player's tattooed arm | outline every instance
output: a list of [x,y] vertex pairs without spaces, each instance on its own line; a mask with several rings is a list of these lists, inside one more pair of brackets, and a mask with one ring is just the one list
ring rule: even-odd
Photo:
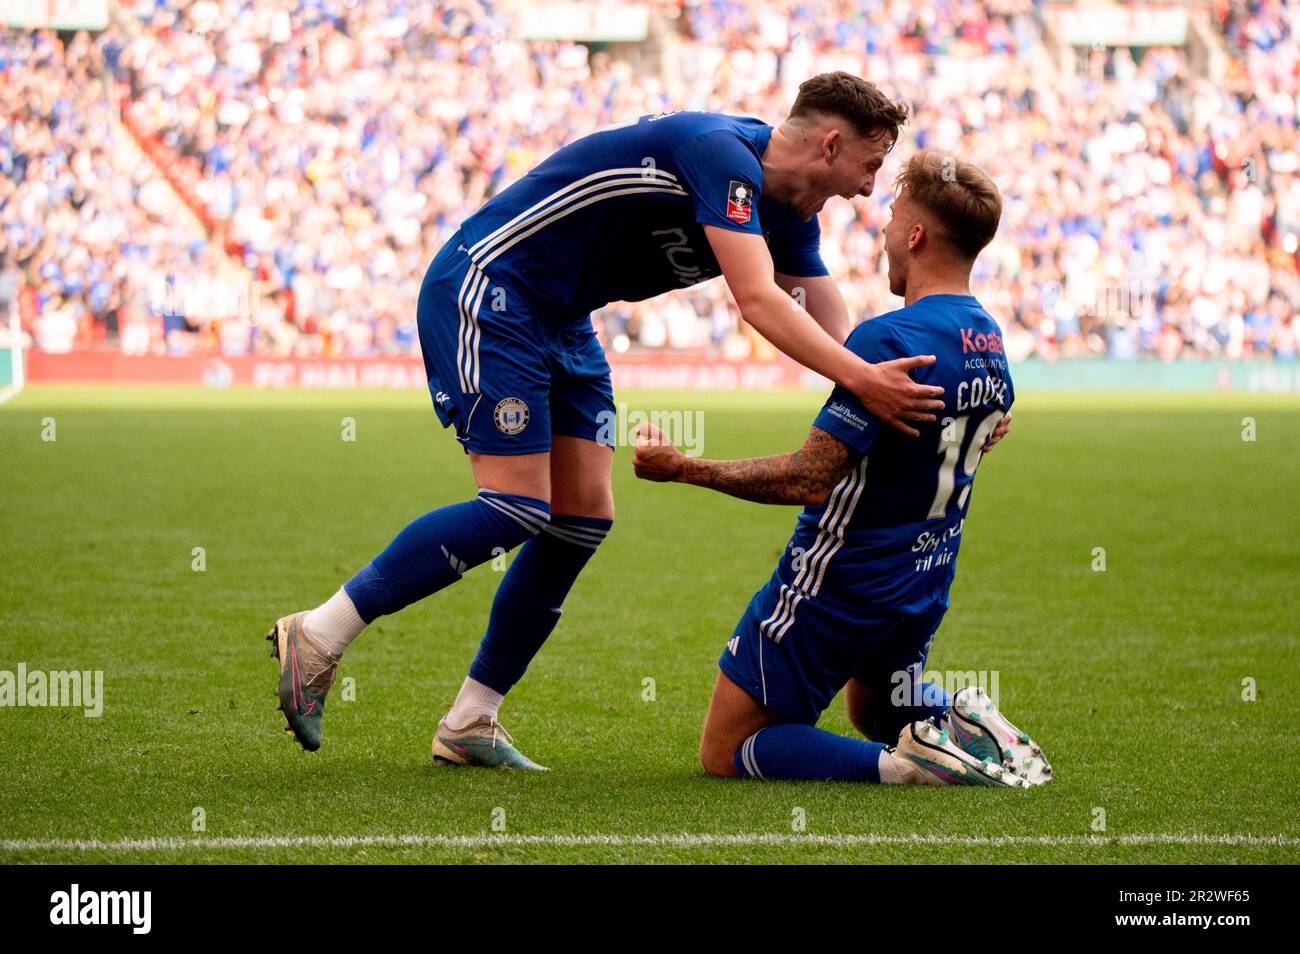
[[794,453],[729,461],[687,458],[653,426],[644,425],[638,430],[634,466],[637,476],[648,480],[681,482],[709,488],[743,499],[761,503],[795,505],[820,504],[857,464],[861,456],[827,432],[814,426],[802,447]]

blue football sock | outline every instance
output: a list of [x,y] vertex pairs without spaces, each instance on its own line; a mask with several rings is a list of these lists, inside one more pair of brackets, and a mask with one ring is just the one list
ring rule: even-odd
[[744,741],[733,756],[738,775],[769,779],[880,782],[878,762],[885,745],[838,735],[801,723],[783,723],[763,728]]
[[495,595],[487,628],[469,672],[470,677],[503,695],[522,677],[532,659],[559,622],[563,602],[581,571],[611,528],[613,521],[588,517],[555,515],[543,532],[527,542],[513,559]]
[[343,586],[362,620],[368,624],[380,616],[390,614],[439,590],[459,579],[465,571],[490,559],[495,552],[511,550],[543,529],[549,519],[549,503],[540,499],[482,490],[473,500],[444,507],[421,516],[402,530],[387,548]]
[[951,705],[951,698],[944,688],[936,684],[928,683],[922,692],[921,707],[925,712],[918,715],[918,719],[923,720],[928,717],[933,716],[937,725]]
[[938,726],[952,701],[942,685],[920,680],[878,691],[873,720],[874,729],[873,738],[893,744],[905,726],[933,717]]

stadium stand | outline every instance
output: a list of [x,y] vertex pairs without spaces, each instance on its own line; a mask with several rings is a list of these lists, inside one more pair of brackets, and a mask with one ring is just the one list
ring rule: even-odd
[[[477,0],[198,0],[144,0],[116,7],[114,24],[96,35],[10,30],[0,44],[0,107],[16,120],[0,128],[0,311],[14,299],[36,349],[100,346],[135,353],[391,355],[415,352],[415,298],[427,262],[462,218],[562,143],[609,122],[668,109],[708,109],[780,119],[801,79],[825,69],[853,69],[910,105],[914,115],[872,198],[830,203],[822,214],[824,255],[855,316],[891,310],[880,237],[896,158],[924,145],[954,150],[992,171],[1007,201],[1002,230],[977,267],[977,293],[1004,324],[1010,357],[1295,358],[1300,319],[1299,5],[1278,1],[1188,7],[1189,35],[1181,44],[1070,43],[1055,4],[1010,0],[902,3],[698,0],[649,4],[645,39],[610,43],[526,37],[520,8]],[[609,349],[765,357],[769,350],[744,329],[721,281],[641,304],[611,304],[595,317]],[[1222,57],[1197,56],[1194,39]]]

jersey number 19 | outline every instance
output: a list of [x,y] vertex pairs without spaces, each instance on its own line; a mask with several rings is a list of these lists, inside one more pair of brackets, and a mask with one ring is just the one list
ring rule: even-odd
[[931,519],[945,516],[952,510],[957,466],[960,457],[963,471],[969,478],[955,502],[956,509],[964,507],[972,485],[975,472],[981,458],[984,443],[1005,415],[1002,410],[995,410],[982,418],[971,434],[967,435],[968,428],[972,415],[963,415],[955,418],[941,429],[938,451],[944,455],[938,467],[936,492],[927,516]]

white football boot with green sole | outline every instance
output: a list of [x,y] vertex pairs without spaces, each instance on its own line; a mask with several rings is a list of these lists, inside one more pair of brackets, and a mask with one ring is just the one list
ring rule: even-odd
[[923,722],[919,721],[904,727],[894,751],[894,758],[903,760],[919,770],[916,781],[934,785],[951,785],[1024,788],[1028,783],[992,759],[978,759],[955,744],[948,730],[937,728],[932,718]]
[[950,707],[941,724],[960,748],[980,760],[993,760],[1031,785],[1041,785],[1052,781],[1052,768],[1043,755],[1041,748],[1029,737],[1006,719],[982,687],[966,686],[955,693]]

